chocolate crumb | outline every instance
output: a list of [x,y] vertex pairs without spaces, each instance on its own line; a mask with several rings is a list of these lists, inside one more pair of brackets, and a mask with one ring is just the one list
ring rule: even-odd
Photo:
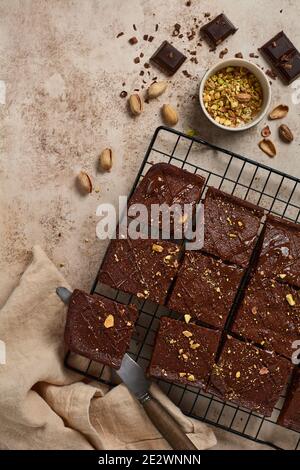
[[133,26],[134,31],[137,31],[136,25],[134,23]]
[[135,37],[131,37],[129,40],[129,43],[132,45],[134,45],[138,43],[138,39],[134,36]]
[[221,50],[219,54],[219,58],[223,59],[222,58],[228,53],[228,48],[224,48],[226,49]]
[[211,13],[209,12],[205,12],[204,15],[205,18],[207,18],[211,16]]
[[185,77],[190,78],[193,76],[186,70],[183,70],[182,72]]
[[158,30],[159,26],[160,25],[156,24],[155,29],[156,33]]
[[276,72],[274,70],[268,69],[267,69],[265,73],[271,78],[274,80],[276,80],[277,76]]
[[178,35],[178,38],[181,38],[179,39],[183,38],[184,35],[181,33]]
[[179,35],[180,33],[181,25],[178,23],[177,22],[174,26],[173,33],[172,31],[172,36],[175,37]]
[[240,52],[239,52],[235,54],[235,57],[238,58],[243,58],[243,54]]
[[144,53],[142,51],[140,54],[140,58],[143,58],[144,57]]
[[139,92],[139,88],[135,88],[134,90],[135,92]]
[[249,57],[254,58],[259,58],[259,55],[256,54],[252,52],[252,53],[249,54]]
[[145,72],[142,70],[141,70],[139,74],[141,76],[143,76]]
[[121,90],[120,97],[122,98],[126,98],[128,94],[124,89],[122,92]]
[[149,36],[148,41],[151,42],[154,40],[154,36]]
[[146,69],[150,68],[150,65],[147,61],[144,65],[144,66]]
[[121,32],[117,34],[119,35],[115,36],[118,38],[124,35],[124,32]]
[[126,84],[126,82],[123,82],[122,85],[123,88]]
[[134,63],[136,64],[140,63],[140,58],[139,57],[135,57],[134,59]]
[[188,0],[185,5],[188,7],[190,7],[192,2],[190,1],[192,0]]
[[148,34],[145,34],[143,37],[143,38],[146,42],[148,39]]

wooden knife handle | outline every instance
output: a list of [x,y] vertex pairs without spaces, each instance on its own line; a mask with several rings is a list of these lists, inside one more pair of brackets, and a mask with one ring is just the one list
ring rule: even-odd
[[159,402],[150,395],[147,395],[146,399],[141,402],[148,416],[152,422],[171,446],[175,450],[198,450],[191,441],[181,429],[178,424],[174,419],[162,406]]

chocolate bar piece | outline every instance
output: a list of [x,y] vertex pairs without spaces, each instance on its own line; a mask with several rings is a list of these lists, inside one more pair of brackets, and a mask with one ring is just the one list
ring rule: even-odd
[[113,288],[118,289],[124,292],[133,294],[142,299],[147,299],[160,304],[164,304],[168,292],[179,266],[180,247],[175,243],[163,240],[143,239],[132,239],[128,237],[111,241],[100,270],[99,277],[99,281]]
[[[182,214],[184,209],[184,204],[190,204],[193,209],[192,211],[194,214],[196,205],[199,201],[205,180],[202,176],[193,174],[187,171],[172,165],[165,163],[159,163],[153,165],[146,174],[133,194],[129,202],[129,206],[133,209],[136,204],[143,204],[147,207],[149,216],[151,212],[151,208],[153,204],[165,204],[170,207],[175,204],[182,206]],[[187,219],[178,214],[178,223],[186,223]],[[170,211],[171,223],[172,228],[174,224],[174,214]],[[161,227],[162,218],[160,213],[159,224]]]
[[193,318],[217,328],[222,328],[224,327],[243,275],[243,269],[237,267],[233,265],[226,264],[219,260],[195,251],[186,251],[183,263],[178,273],[174,289],[168,303],[168,307],[182,314],[189,314]]
[[279,283],[271,279],[263,278],[259,273],[255,273],[248,286],[242,303],[238,311],[232,327],[232,331],[237,334],[260,345],[265,349],[274,351],[290,360],[293,353],[293,342],[300,339],[300,292],[287,285]]
[[173,46],[167,41],[164,41],[158,49],[152,56],[150,60],[164,72],[168,75],[173,75],[180,67],[184,62],[186,60],[186,56]]
[[281,77],[286,84],[291,84],[294,80],[300,76],[300,53],[282,30],[259,49],[262,53]]
[[215,360],[216,353],[220,339],[222,333],[192,324],[187,324],[168,317],[162,317],[160,320],[160,326],[158,331],[154,350],[149,369],[149,375],[158,378],[185,385],[192,385],[200,387],[206,386]]
[[226,340],[219,360],[210,378],[208,389],[209,392],[215,394],[224,400],[228,400],[266,416],[270,416],[287,382],[292,369],[292,364],[284,358],[282,358],[231,337]]
[[287,397],[278,419],[277,423],[283,426],[298,432],[300,432],[300,368],[295,368],[293,375],[292,381],[287,393]]
[[256,206],[248,202],[225,193],[217,189],[210,187],[206,194],[204,205],[205,234],[203,251],[219,258],[245,268],[248,264],[255,245],[260,225],[260,221],[264,214],[263,210]]
[[263,240],[257,267],[258,272],[263,276],[270,278],[275,278],[281,282],[300,287],[300,224],[296,224],[270,215],[268,215],[266,221],[263,235]]
[[135,305],[123,305],[106,298],[99,295],[89,295],[82,291],[75,289],[72,295],[69,306],[65,331],[65,341],[71,351],[93,360],[117,369],[121,366],[122,359],[128,348],[131,337],[138,312]]
[[221,43],[229,36],[235,33],[237,29],[226,16],[226,15],[222,13],[208,23],[201,27],[200,31],[210,44],[215,48]]

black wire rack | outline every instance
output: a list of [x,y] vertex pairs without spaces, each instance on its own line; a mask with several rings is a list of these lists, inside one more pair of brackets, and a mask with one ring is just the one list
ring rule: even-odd
[[[251,160],[243,156],[209,143],[195,136],[189,136],[178,131],[161,126],[155,131],[132,189],[131,194],[149,169],[155,163],[166,162],[200,175],[206,177],[206,185],[212,186],[261,206],[265,211],[299,224],[300,218],[300,180],[287,174]],[[229,402],[223,402],[220,398],[191,386],[183,386],[159,380],[158,384],[174,403],[187,415],[217,427],[261,444],[266,444],[276,449],[300,450],[300,434],[275,424],[285,399],[283,394],[274,409],[271,417],[266,418],[255,412]],[[96,277],[91,293],[100,294],[124,303],[136,302],[140,313],[130,347],[129,353],[146,370],[150,361],[159,319],[163,315],[173,316],[173,312],[162,306],[104,286],[98,282]],[[68,351],[65,361],[67,367],[84,375],[89,378],[111,386],[111,370],[107,367]]]

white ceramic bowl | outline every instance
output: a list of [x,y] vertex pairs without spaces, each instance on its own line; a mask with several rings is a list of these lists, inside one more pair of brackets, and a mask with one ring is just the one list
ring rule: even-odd
[[[220,62],[215,65],[208,70],[203,77],[200,86],[199,94],[200,104],[203,111],[207,118],[215,125],[220,128],[230,131],[242,131],[250,128],[256,125],[263,119],[267,112],[270,105],[271,99],[271,90],[269,81],[266,75],[259,67],[252,63],[246,60],[242,59],[235,58],[231,58]],[[208,78],[215,73],[221,69],[228,67],[229,66],[237,66],[246,68],[256,76],[261,85],[263,93],[263,103],[261,109],[254,119],[250,122],[244,125],[237,127],[231,127],[220,124],[216,122],[213,118],[207,111],[204,104],[203,97],[203,92],[204,86]]]

